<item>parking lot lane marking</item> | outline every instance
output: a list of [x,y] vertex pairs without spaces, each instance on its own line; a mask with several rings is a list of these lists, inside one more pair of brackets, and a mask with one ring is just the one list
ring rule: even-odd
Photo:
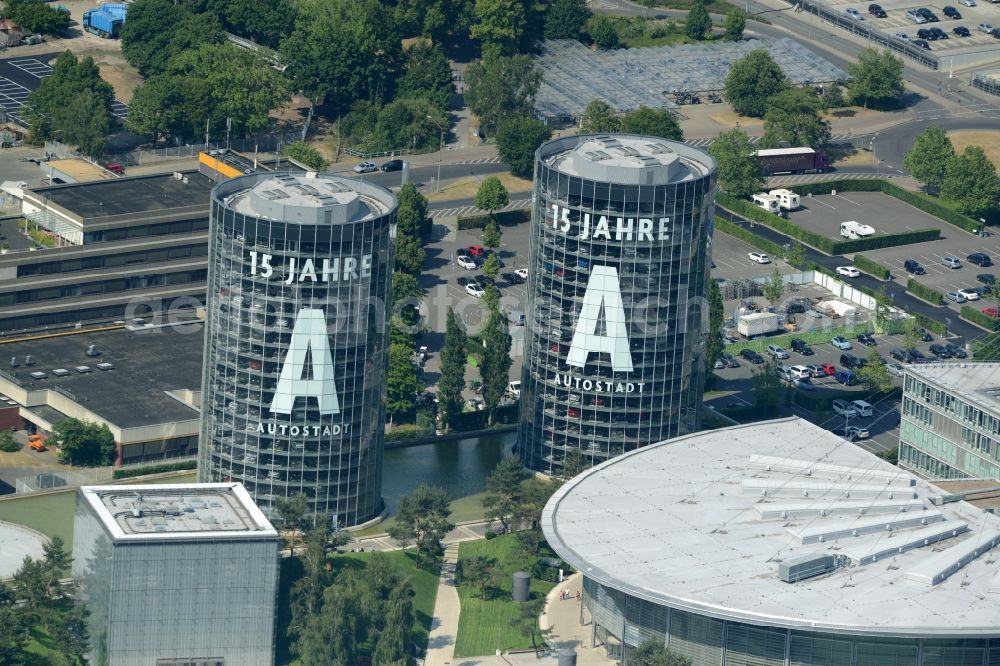
[[826,206],[829,208],[836,210],[836,207],[830,204],[820,200],[813,198],[809,200],[811,201]]
[[859,207],[863,205],[860,203],[852,200],[838,193],[838,198],[842,199]]

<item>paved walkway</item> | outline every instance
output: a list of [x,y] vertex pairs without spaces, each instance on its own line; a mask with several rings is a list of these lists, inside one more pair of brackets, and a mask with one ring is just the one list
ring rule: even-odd
[[[550,631],[547,642],[555,655],[562,649],[574,649],[577,653],[577,666],[607,666],[617,664],[617,661],[608,658],[602,647],[591,648],[591,626],[588,612],[584,610],[585,625],[580,625],[580,603],[576,599],[577,592],[582,593],[582,575],[578,573],[566,579],[563,584],[555,587],[549,593],[544,610],[540,618],[540,626],[543,632]],[[561,590],[569,590],[569,599],[560,599]]]
[[446,548],[432,620],[424,666],[451,666],[454,660],[454,652],[460,614],[460,602],[455,583],[454,577],[458,556],[458,544],[450,544]]

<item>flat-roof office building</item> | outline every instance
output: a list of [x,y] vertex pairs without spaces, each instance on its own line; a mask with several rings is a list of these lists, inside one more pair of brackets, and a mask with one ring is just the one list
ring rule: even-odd
[[99,666],[271,666],[274,662],[274,647],[279,559],[279,536],[240,484],[206,484],[82,487],[77,491],[73,552],[73,576],[81,584],[80,596],[90,612],[87,619],[91,646],[89,663]]
[[699,429],[708,313],[705,299],[710,267],[710,244],[714,206],[715,160],[706,153],[677,142],[632,135],[566,137],[543,144],[536,152],[531,236],[525,361],[522,370],[521,421],[517,450],[526,467],[546,473],[558,473],[568,451],[581,451],[588,466],[644,445]]
[[859,448],[807,421],[791,418],[688,435],[624,455],[579,475],[556,491],[542,513],[542,529],[553,550],[584,576],[581,621],[590,624],[592,642],[626,665],[632,650],[650,639],[703,666],[991,666],[1000,663],[1000,581],[994,553],[1000,541],[1000,518]]
[[934,363],[908,366],[904,380],[899,437],[899,465],[931,479],[1000,478],[1000,363]]
[[382,512],[381,473],[389,336],[388,304],[392,264],[391,228],[395,221],[396,201],[391,192],[369,183],[326,175],[312,177],[260,174],[233,179],[213,189],[202,407],[202,435],[199,453],[199,481],[241,481],[266,513],[275,499],[307,494],[310,515],[351,527],[374,518]]

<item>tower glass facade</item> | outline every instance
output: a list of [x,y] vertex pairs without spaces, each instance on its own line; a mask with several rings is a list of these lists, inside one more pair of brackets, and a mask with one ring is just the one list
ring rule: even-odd
[[530,255],[527,326],[521,400],[522,409],[518,451],[527,467],[547,473],[559,473],[567,451],[579,450],[588,466],[641,446],[699,429],[708,313],[706,294],[710,265],[710,243],[714,210],[715,162],[708,154],[680,143],[632,135],[566,137],[542,145],[536,153]]
[[393,257],[390,238],[395,221],[396,199],[388,190],[363,182],[326,175],[314,177],[262,174],[233,179],[213,189],[210,242],[199,481],[241,481],[267,514],[276,500],[305,493],[310,516],[334,519],[342,526],[356,525],[377,517],[382,510],[381,483],[385,393],[389,341],[388,302]]

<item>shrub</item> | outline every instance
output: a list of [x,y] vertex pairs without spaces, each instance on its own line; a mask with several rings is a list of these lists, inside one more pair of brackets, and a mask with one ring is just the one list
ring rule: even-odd
[[966,320],[991,332],[996,331],[1000,328],[1000,320],[990,316],[973,307],[963,305],[961,309],[961,317]]
[[6,430],[0,432],[0,452],[16,452],[22,448],[22,444],[15,439],[10,431]]
[[517,210],[496,212],[492,217],[488,214],[463,217],[458,217],[457,227],[460,230],[477,229],[484,229],[491,219],[495,219],[500,226],[511,226],[530,221],[531,217],[531,212],[529,208],[522,210]]
[[922,314],[918,313],[913,315],[914,319],[918,325],[926,329],[939,335],[944,335],[947,331],[947,325],[943,322],[934,319]]
[[854,258],[853,263],[858,269],[872,276],[882,280],[888,280],[890,277],[890,270],[884,266],[858,253]]
[[185,470],[197,469],[197,460],[187,460],[172,463],[166,463],[133,468],[117,469],[113,471],[113,479],[121,479],[167,472]]
[[429,430],[422,426],[414,424],[395,425],[385,436],[385,442],[402,441],[430,436],[434,434],[433,430]]
[[907,290],[915,296],[932,304],[937,305],[943,304],[943,295],[938,291],[921,283],[911,277],[907,282]]
[[917,231],[878,235],[857,239],[837,241],[832,242],[832,254],[843,254],[930,241],[940,239],[940,229],[926,229]]

